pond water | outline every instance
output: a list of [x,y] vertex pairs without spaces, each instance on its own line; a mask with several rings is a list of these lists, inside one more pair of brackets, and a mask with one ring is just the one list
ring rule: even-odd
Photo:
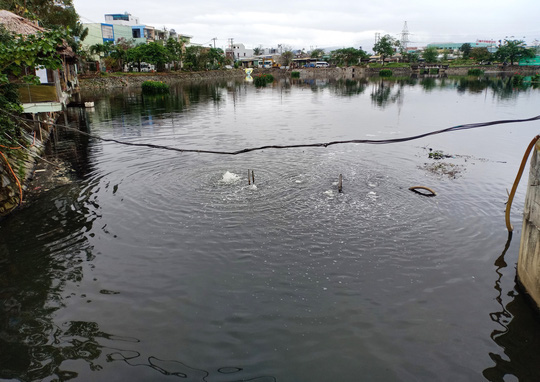
[[[239,155],[200,154],[122,145],[66,132],[52,154],[65,153],[75,166],[72,182],[42,193],[0,225],[0,379],[55,380],[153,381],[182,379],[188,381],[507,381],[540,379],[540,321],[514,283],[526,181],[519,187],[512,212],[515,231],[509,242],[504,220],[505,203],[526,147],[539,130],[539,122],[506,124],[442,134],[396,144],[345,144],[313,148],[267,149]],[[531,88],[515,89],[507,79],[429,78],[394,80],[281,80],[260,90],[244,80],[173,85],[171,95],[147,97],[132,89],[116,93],[83,95],[95,101],[95,110],[68,109],[70,125],[102,138],[180,148],[231,151],[257,146],[306,144],[355,139],[389,139],[407,137],[462,124],[533,117],[539,114],[540,90]],[[426,197],[407,190],[420,184],[438,192],[436,197]],[[343,193],[337,191],[338,175],[343,174]],[[256,185],[248,184],[248,170],[253,170]],[[429,159],[429,153],[442,152],[444,159]]]

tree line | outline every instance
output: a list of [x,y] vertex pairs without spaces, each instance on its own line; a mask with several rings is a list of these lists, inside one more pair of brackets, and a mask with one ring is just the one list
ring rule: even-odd
[[130,71],[141,71],[141,64],[146,63],[154,65],[157,71],[161,71],[165,69],[173,69],[177,70],[181,67],[188,70],[218,69],[231,62],[225,56],[221,48],[210,48],[199,46],[189,46],[184,48],[182,43],[173,38],[169,38],[164,44],[153,42],[136,45],[133,41],[121,38],[115,43],[107,42],[90,46],[89,50],[83,53],[86,60],[92,61],[91,55],[98,55],[102,58],[108,70],[115,71],[122,71],[126,69]]
[[[538,49],[534,48],[527,48],[524,40],[508,40],[501,41],[495,52],[491,53],[487,47],[472,47],[470,43],[464,43],[459,49],[463,60],[473,60],[477,62],[488,62],[492,61],[505,62],[513,65],[522,59],[535,57]],[[403,61],[410,62],[416,62],[421,58],[430,63],[441,61],[447,61],[449,57],[453,52],[448,49],[443,49],[441,54],[436,47],[428,47],[420,54],[413,52],[407,52],[406,48],[402,45],[400,41],[388,35],[384,35],[373,47],[374,52],[379,55],[383,63],[386,58],[391,57],[396,53],[401,53]]]

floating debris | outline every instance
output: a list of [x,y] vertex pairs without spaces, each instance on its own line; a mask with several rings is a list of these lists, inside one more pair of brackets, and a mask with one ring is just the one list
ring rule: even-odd
[[446,154],[445,155],[443,151],[436,150],[438,151],[433,151],[432,147],[428,150],[430,151],[428,155],[429,158],[432,159],[438,160],[448,158],[453,158],[454,156]]
[[464,170],[463,166],[450,163],[446,162],[437,162],[439,163],[424,164],[423,169],[435,175],[442,176],[446,176],[450,178],[455,179],[461,175]]

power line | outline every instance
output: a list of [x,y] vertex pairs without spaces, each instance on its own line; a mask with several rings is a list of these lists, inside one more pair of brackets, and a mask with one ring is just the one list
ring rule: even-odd
[[[531,121],[540,120],[540,115],[534,117],[525,119],[500,120],[468,124],[455,126],[443,129],[408,137],[380,140],[359,139],[338,141],[334,141],[323,143],[300,144],[290,145],[268,145],[243,149],[234,151],[225,151],[198,149],[185,149],[160,145],[141,143],[136,143],[121,141],[115,139],[105,138],[87,133],[65,125],[52,123],[52,125],[64,128],[92,138],[106,142],[112,142],[123,145],[139,147],[143,147],[173,151],[184,153],[202,153],[224,155],[235,155],[268,149],[286,149],[293,148],[326,147],[339,144],[347,144],[351,143],[362,144],[389,144],[405,142],[443,133],[465,130],[501,124],[531,122]],[[15,115],[0,108],[0,112],[22,121],[34,122],[35,121]]]

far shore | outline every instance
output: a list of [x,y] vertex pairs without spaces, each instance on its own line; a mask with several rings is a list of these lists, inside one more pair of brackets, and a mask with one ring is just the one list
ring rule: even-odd
[[[210,79],[225,79],[242,78],[246,75],[244,69],[222,69],[192,72],[188,71],[177,71],[142,73],[112,73],[81,75],[80,80],[81,89],[106,89],[139,86],[142,82],[150,80],[171,83],[186,81],[194,81]],[[371,67],[367,66],[355,66],[345,67],[284,69],[274,68],[264,69],[254,68],[252,76],[264,73],[270,73],[275,77],[289,76],[292,71],[300,72],[300,79],[321,78],[352,78],[378,76],[380,69],[389,69],[393,72],[393,76],[409,76],[415,72],[409,67],[394,67],[390,66],[380,67]],[[540,66],[521,66],[479,65],[477,66],[451,66],[445,69],[444,74],[448,76],[467,76],[469,69],[480,69],[487,75],[512,75],[516,74],[529,75],[540,73]]]

